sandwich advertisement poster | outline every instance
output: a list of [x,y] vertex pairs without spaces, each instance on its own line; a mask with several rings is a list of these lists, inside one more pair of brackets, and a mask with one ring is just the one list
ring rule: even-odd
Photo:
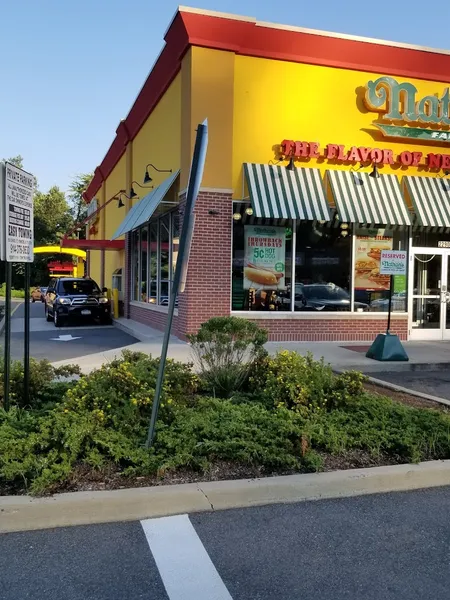
[[286,250],[285,228],[280,227],[262,226],[244,226],[245,244],[244,283],[244,289],[256,288],[256,289],[279,290],[285,289],[285,248]]
[[390,284],[390,275],[385,275],[380,273],[381,259],[381,251],[392,250],[393,242],[392,237],[384,236],[384,230],[376,230],[368,235],[362,236],[358,235],[356,239],[355,266],[355,290],[378,291],[384,291],[389,290]]

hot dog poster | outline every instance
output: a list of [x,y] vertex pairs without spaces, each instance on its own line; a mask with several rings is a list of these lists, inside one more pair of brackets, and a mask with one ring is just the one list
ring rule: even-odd
[[260,226],[244,226],[245,244],[244,283],[244,289],[249,289],[253,288],[262,289],[278,290],[285,289],[285,228],[280,227]]
[[390,284],[390,277],[385,275],[380,274],[380,262],[382,250],[392,250],[393,242],[392,236],[386,235],[385,230],[381,229],[379,230],[370,230],[369,235],[357,235],[356,239],[355,260],[355,284],[354,286],[356,290],[377,291],[384,291],[389,290]]

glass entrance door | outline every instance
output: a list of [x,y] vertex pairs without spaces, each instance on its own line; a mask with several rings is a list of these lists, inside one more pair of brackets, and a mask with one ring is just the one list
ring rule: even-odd
[[432,250],[415,248],[411,255],[412,277],[410,283],[410,299],[410,340],[441,340],[450,339],[450,293],[448,289],[450,278],[449,267],[450,269],[449,250],[441,249]]

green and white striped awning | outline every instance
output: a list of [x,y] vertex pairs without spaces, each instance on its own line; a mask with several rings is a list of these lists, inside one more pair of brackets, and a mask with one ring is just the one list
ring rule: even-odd
[[439,227],[450,228],[450,182],[443,178],[437,178],[413,176],[404,176],[403,181],[406,185],[415,213],[417,224],[426,227]]
[[296,168],[291,171],[284,166],[244,163],[244,170],[250,197],[255,216],[259,218],[311,220],[329,221],[331,219],[330,210],[326,197],[320,170],[312,168]]
[[395,175],[387,174],[381,175],[377,178],[372,177],[367,173],[344,170],[328,170],[326,176],[330,185],[339,217],[342,222],[370,225],[378,224],[389,225],[410,225],[411,221],[409,212],[403,197],[399,181]]

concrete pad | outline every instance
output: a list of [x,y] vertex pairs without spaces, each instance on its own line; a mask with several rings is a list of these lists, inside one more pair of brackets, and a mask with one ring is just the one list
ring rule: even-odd
[[27,496],[10,496],[0,497],[0,532],[8,532],[86,524],[134,520],[178,514],[314,500],[419,489],[450,485],[450,460],[427,462],[415,465],[411,464],[351,470],[247,480],[210,482],[109,491],[67,493],[47,498],[34,498]]

